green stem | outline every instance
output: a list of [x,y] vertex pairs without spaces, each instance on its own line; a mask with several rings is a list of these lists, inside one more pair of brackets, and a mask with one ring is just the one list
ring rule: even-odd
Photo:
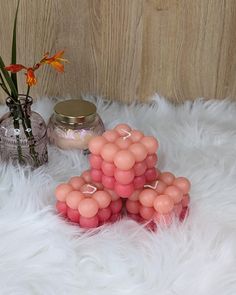
[[[17,150],[19,162],[21,165],[25,163],[24,158],[23,160],[22,149],[20,140],[20,136],[17,134],[16,133],[17,146]],[[19,117],[18,111],[17,111],[13,113],[13,119],[14,129],[16,129],[20,130]]]
[[26,96],[26,100],[28,100],[30,90],[30,86],[28,84]]
[[[26,130],[25,134],[27,137],[30,143],[29,147],[30,149],[30,153],[32,156],[36,164],[36,166],[39,166],[39,163],[38,154],[35,149],[35,139],[33,135],[31,125],[31,121],[27,111],[27,109],[25,109],[25,118],[24,123],[27,127],[27,129],[24,128],[24,130]],[[30,90],[30,86],[28,85],[27,89],[26,98],[26,103],[28,100]],[[28,133],[27,131],[28,129]]]
[[5,91],[8,96],[10,96],[10,93],[8,89],[2,76],[1,71],[0,73],[0,78],[1,82],[0,85],[4,91]]

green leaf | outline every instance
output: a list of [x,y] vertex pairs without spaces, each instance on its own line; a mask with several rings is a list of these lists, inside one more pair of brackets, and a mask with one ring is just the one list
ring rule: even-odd
[[10,76],[8,72],[8,71],[5,70],[5,65],[0,55],[0,69],[10,89],[11,89],[12,97],[17,100],[18,98],[18,91],[16,89],[11,77]]
[[[12,51],[11,64],[16,64],[16,35],[17,19],[19,6],[20,0],[18,0],[17,5],[17,6],[14,22],[13,34],[12,43]],[[11,77],[17,91],[18,93],[17,77],[17,73],[11,73]]]

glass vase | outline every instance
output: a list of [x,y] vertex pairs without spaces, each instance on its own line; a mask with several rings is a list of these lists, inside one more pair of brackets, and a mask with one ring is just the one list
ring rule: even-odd
[[2,161],[11,162],[14,164],[29,165],[36,168],[48,162],[46,126],[43,118],[38,113],[30,110],[33,101],[31,97],[24,95],[20,95],[17,102],[12,97],[7,98],[6,103],[9,108],[9,112],[4,115],[0,120],[0,137],[1,157]]

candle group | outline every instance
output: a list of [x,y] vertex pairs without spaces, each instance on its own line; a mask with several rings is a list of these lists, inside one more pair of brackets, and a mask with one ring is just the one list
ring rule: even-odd
[[160,172],[156,167],[158,159],[157,155],[158,141],[152,136],[145,136],[141,131],[132,129],[126,124],[119,124],[114,129],[105,131],[101,136],[97,136],[91,139],[89,143],[89,148],[90,152],[89,159],[91,169],[83,172],[81,176],[72,177],[67,183],[63,183],[57,186],[55,193],[57,200],[56,208],[65,217],[84,228],[94,228],[99,226],[104,223],[116,221],[119,217],[122,210],[123,204],[129,216],[139,222],[148,222],[149,225],[154,226],[159,223],[163,222],[168,225],[172,222],[173,218],[178,218],[182,221],[188,212],[189,200],[190,183],[188,179],[184,177],[176,177],[170,172]]
[[157,176],[155,166],[157,162],[157,154],[158,142],[153,136],[146,136],[141,132],[137,130],[132,130],[127,124],[119,124],[112,130],[108,130],[101,136],[93,138],[89,143],[89,149],[91,153],[89,157],[91,168],[91,174],[93,181],[102,183],[105,188],[113,190],[122,198],[127,198],[131,196],[135,190],[143,188],[146,182],[149,182],[155,180]]
[[71,178],[68,183],[63,183],[58,185],[56,189],[55,194],[57,200],[56,207],[58,211],[65,217],[66,217],[71,221],[78,224],[84,228],[94,228],[106,222],[114,221],[119,217],[122,207],[122,200],[113,192],[104,189],[103,185],[93,183],[92,180],[90,171],[86,171],[80,176],[76,176]]

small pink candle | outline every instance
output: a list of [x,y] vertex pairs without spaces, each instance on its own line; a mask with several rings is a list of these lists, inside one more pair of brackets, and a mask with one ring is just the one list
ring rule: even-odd
[[[66,217],[71,221],[78,224],[82,227],[87,228],[91,228],[96,227],[106,222],[110,222],[112,217],[114,219],[114,214],[117,214],[117,219],[122,207],[122,203],[118,196],[113,192],[106,191],[100,183],[96,186],[91,181],[92,178],[96,178],[100,177],[101,170],[92,169],[91,171],[87,171],[83,172],[81,176],[72,177],[69,181],[69,183],[64,183],[57,186],[55,193],[56,197],[58,201],[56,206],[59,213]],[[112,182],[115,182],[114,178]]]
[[[157,177],[156,181],[153,181],[144,185],[144,188],[138,192],[130,196],[129,201],[127,201],[126,206],[127,211],[131,214],[130,216],[136,215],[135,220],[140,220],[140,218],[144,220],[154,220],[155,222],[162,223],[164,222],[166,225],[170,225],[173,219],[176,217],[183,221],[187,213],[187,209],[186,209],[189,204],[189,197],[188,193],[190,188],[190,184],[188,180],[182,177],[176,178],[173,174],[169,172],[165,172],[161,173],[158,171],[156,171]],[[139,205],[139,210],[136,209]]]

